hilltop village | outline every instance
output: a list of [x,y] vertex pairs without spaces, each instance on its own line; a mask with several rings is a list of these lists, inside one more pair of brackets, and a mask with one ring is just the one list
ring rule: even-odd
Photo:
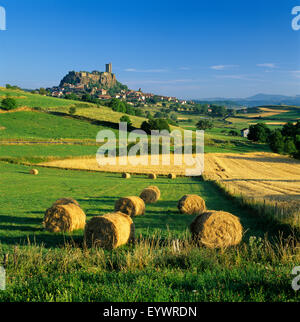
[[187,100],[181,100],[175,97],[166,96],[153,94],[154,93],[144,93],[141,88],[138,90],[134,90],[130,89],[125,85],[117,81],[116,76],[112,71],[112,64],[110,63],[105,66],[105,72],[95,71],[90,72],[84,71],[76,72],[71,70],[61,81],[59,86],[46,89],[47,94],[56,97],[64,98],[66,96],[69,98],[77,98],[87,94],[97,99],[104,100],[108,100],[115,98],[134,104],[140,103],[141,104],[145,103],[168,102],[180,103],[181,105],[187,104]]

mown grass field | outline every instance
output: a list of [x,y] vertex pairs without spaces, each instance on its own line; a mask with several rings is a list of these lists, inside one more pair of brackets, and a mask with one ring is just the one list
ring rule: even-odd
[[[271,239],[276,237],[278,227],[263,220],[247,209],[243,209],[224,196],[212,183],[189,178],[179,178],[175,180],[164,178],[156,179],[155,184],[161,189],[162,197],[158,203],[147,206],[146,215],[134,219],[138,241],[135,246],[125,246],[113,251],[82,249],[82,230],[67,234],[52,234],[44,231],[42,225],[43,213],[57,198],[68,196],[77,198],[89,219],[93,216],[100,215],[113,210],[114,202],[118,197],[137,194],[153,182],[144,176],[135,176],[129,180],[122,180],[118,174],[93,173],[39,168],[39,176],[28,175],[29,168],[21,165],[1,163],[0,210],[0,254],[10,253],[7,268],[7,290],[0,293],[0,301],[275,301],[297,301],[299,295],[290,288],[291,278],[290,271],[297,263],[299,257],[293,248],[283,248],[278,253],[276,247],[263,240],[266,231]],[[189,235],[187,228],[194,217],[180,214],[176,207],[178,199],[185,193],[196,193],[202,196],[210,209],[229,211],[240,217],[245,232],[243,242],[240,246],[223,251],[198,248],[187,242]],[[172,246],[172,239],[180,239],[179,250]],[[262,240],[253,241],[251,236],[262,237]]]

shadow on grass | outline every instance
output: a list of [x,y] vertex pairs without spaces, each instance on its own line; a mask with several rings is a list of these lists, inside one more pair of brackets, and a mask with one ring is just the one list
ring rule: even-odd
[[[1,215],[0,213],[0,222],[3,223],[19,224],[23,224],[32,225],[41,224],[42,220],[41,218],[23,217],[10,216],[6,215]],[[44,214],[41,212],[37,212],[35,213]],[[31,212],[29,213],[33,213],[35,212]]]
[[81,247],[83,243],[83,231],[81,236],[77,235],[65,235],[58,233],[54,233],[56,234],[44,232],[39,234],[29,234],[21,236],[15,237],[0,237],[0,244],[7,245],[18,245],[22,246],[37,245],[42,245],[46,248],[52,248],[63,247],[67,244],[72,244]]
[[[53,115],[66,117],[71,118],[78,120],[85,121],[93,125],[111,128],[117,130],[119,130],[119,123],[109,122],[111,121],[96,120],[88,117],[76,115],[71,115],[66,113],[54,111],[48,111],[48,113]],[[128,126],[128,131],[132,131],[138,129],[138,128],[132,126]]]
[[43,230],[42,226],[41,228],[35,227],[24,225],[0,225],[0,230],[11,231],[22,231],[26,232],[27,231],[34,232],[41,231]]
[[31,176],[33,175],[28,172],[22,171],[18,171],[18,173],[22,174],[31,175]]

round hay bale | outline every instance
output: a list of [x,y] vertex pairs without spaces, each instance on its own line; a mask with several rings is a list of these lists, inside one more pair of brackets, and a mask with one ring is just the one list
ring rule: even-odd
[[122,176],[122,178],[129,179],[131,178],[131,175],[128,173],[123,173]]
[[107,249],[112,249],[116,248],[120,246],[134,241],[135,226],[131,218],[125,214],[120,212],[116,212],[114,213],[109,213],[102,216],[93,217],[86,225],[85,232],[85,240],[86,244],[90,247],[101,247]]
[[159,199],[161,195],[160,189],[156,186],[149,186],[148,189],[152,189],[156,191],[157,193],[158,195],[159,193]]
[[46,230],[52,232],[70,232],[76,230],[85,228],[86,219],[86,215],[80,207],[73,203],[67,203],[69,204],[52,206],[51,208],[47,209],[44,217],[43,224]]
[[149,179],[155,179],[153,180],[157,179],[157,175],[153,173],[150,173],[148,176]]
[[221,211],[208,211],[196,217],[190,226],[190,230],[192,234],[193,240],[201,245],[211,248],[225,248],[231,246],[236,245],[240,243],[242,239],[243,229],[241,224],[239,218],[227,212]]
[[140,197],[146,204],[150,203],[154,203],[158,201],[160,197],[161,194],[159,188],[155,186],[151,186],[145,189],[144,189],[140,195]]
[[71,203],[72,203],[80,207],[79,203],[74,199],[72,198],[62,198],[57,200],[53,203],[52,207],[54,206],[61,205],[65,205]]
[[180,212],[180,213],[192,215],[199,215],[206,211],[206,207],[205,202],[200,196],[191,194],[189,194],[184,196],[179,200],[178,204],[178,208]]
[[30,174],[34,175],[38,175],[39,173],[40,172],[36,169],[31,169],[30,172]]
[[119,211],[131,217],[135,216],[144,215],[145,213],[145,205],[144,201],[140,198],[136,196],[131,196],[127,197],[121,198],[115,202],[115,212]]
[[168,177],[170,179],[176,179],[176,174],[169,174]]

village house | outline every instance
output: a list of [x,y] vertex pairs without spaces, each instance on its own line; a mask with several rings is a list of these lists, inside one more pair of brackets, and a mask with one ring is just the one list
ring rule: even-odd
[[100,89],[99,92],[100,95],[107,95],[107,90],[105,89]]
[[52,94],[52,97],[59,97],[63,96],[63,92],[59,91],[56,91],[52,92],[51,96]]
[[113,98],[109,95],[98,95],[98,98],[103,100],[107,100]]
[[241,136],[245,138],[247,138],[249,133],[249,128],[245,128],[241,130]]

